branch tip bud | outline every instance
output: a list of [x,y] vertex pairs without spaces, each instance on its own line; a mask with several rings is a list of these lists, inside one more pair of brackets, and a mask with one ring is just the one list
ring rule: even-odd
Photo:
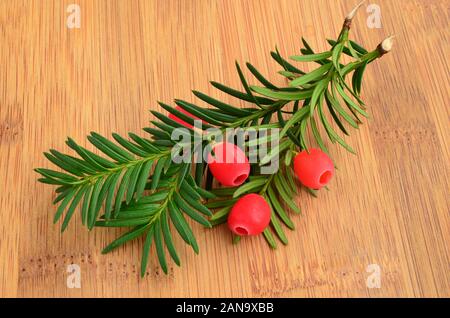
[[393,40],[395,37],[395,35],[391,35],[385,39],[378,45],[378,49],[381,55],[383,55],[391,51],[391,50],[393,46]]
[[353,9],[345,18],[346,21],[351,21],[353,19],[357,12],[359,8],[363,5],[366,0],[362,0],[364,1],[361,1],[358,5],[353,8]]

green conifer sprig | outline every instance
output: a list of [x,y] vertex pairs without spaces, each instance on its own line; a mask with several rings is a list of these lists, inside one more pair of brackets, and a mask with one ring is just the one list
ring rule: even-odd
[[[93,131],[87,139],[103,156],[81,146],[70,138],[66,142],[75,154],[65,154],[53,149],[43,155],[60,169],[37,168],[37,172],[41,175],[40,182],[57,186],[55,204],[59,205],[54,217],[54,223],[62,220],[61,231],[66,229],[76,210],[80,210],[82,223],[90,230],[96,227],[124,227],[130,230],[103,249],[103,253],[107,253],[129,241],[142,237],[144,239],[140,275],[145,276],[150,248],[154,244],[160,265],[164,272],[168,272],[167,252],[176,265],[181,263],[173,238],[174,232],[197,253],[200,249],[187,218],[207,227],[223,223],[236,200],[247,193],[258,193],[266,199],[272,209],[271,224],[263,233],[270,246],[276,248],[276,236],[284,245],[289,241],[283,227],[293,230],[295,227],[289,212],[300,213],[300,209],[294,203],[297,187],[291,164],[294,153],[309,148],[307,134],[311,135],[322,151],[329,152],[319,129],[321,125],[332,143],[338,143],[350,152],[355,152],[335,130],[327,115],[329,113],[334,123],[344,135],[348,135],[348,126],[356,128],[361,121],[360,116],[367,117],[366,107],[360,96],[363,75],[367,65],[391,50],[392,38],[387,38],[374,50],[370,52],[348,38],[355,9],[347,17],[337,40],[327,40],[331,47],[328,51],[316,53],[302,37],[303,47],[298,55],[292,56],[291,61],[318,64],[312,72],[305,72],[282,57],[278,50],[271,52],[271,57],[283,68],[279,73],[288,80],[289,86],[283,87],[273,84],[250,63],[246,64],[248,70],[262,86],[250,85],[238,63],[236,68],[243,87],[242,91],[211,81],[212,86],[241,102],[249,103],[253,107],[239,108],[197,91],[192,93],[208,107],[176,99],[175,104],[192,115],[202,119],[201,130],[209,128],[281,128],[278,137],[269,135],[256,141],[256,145],[272,138],[278,138],[279,146],[274,148],[256,164],[252,164],[252,174],[247,182],[236,188],[214,188],[211,176],[205,163],[174,163],[170,157],[176,143],[171,137],[175,128],[185,127],[161,112],[153,111],[153,126],[143,129],[149,135],[145,138],[129,132],[128,139],[113,133],[114,142]],[[160,103],[161,108],[194,126],[193,118],[166,104]],[[259,169],[277,157],[281,168],[272,175],[262,175]],[[188,138],[193,144],[195,136],[202,138],[201,146],[207,145],[211,138],[197,129],[187,129]],[[343,64],[342,55],[350,56],[353,61]],[[347,84],[346,79],[351,74],[351,84]],[[313,195],[317,195],[315,190],[307,189]],[[191,156],[197,151],[193,146]]]

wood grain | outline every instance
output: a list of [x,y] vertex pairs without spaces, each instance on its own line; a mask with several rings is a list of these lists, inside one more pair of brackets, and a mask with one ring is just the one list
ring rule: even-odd
[[[52,188],[37,182],[33,167],[49,166],[41,153],[51,148],[67,150],[64,141],[68,135],[86,145],[85,136],[92,130],[102,133],[140,131],[150,120],[149,109],[158,109],[156,100],[171,101],[174,97],[193,100],[190,90],[195,88],[233,102],[208,86],[208,80],[215,80],[235,86],[240,85],[233,63],[250,61],[273,80],[281,82],[277,67],[268,54],[276,45],[285,56],[298,52],[300,35],[306,37],[318,51],[326,48],[325,38],[335,38],[344,16],[358,1],[272,0],[110,1],[10,1],[2,0],[0,6],[0,295],[14,297],[57,296],[138,296],[195,297],[199,296],[376,297],[450,297],[449,142],[449,26],[449,0],[374,0],[382,9],[382,29],[371,29],[366,26],[367,13],[363,9],[353,23],[352,37],[369,48],[375,47],[380,40],[394,32],[397,36],[394,51],[368,67],[362,95],[369,106],[373,117],[347,139],[359,153],[356,157],[335,146],[331,149],[340,169],[329,191],[322,191],[317,200],[300,191],[298,200],[304,211],[303,217],[295,217],[296,230],[288,233],[289,245],[271,252],[261,237],[246,239],[237,246],[231,245],[229,232],[223,227],[207,230],[194,226],[202,252],[197,257],[177,238],[176,245],[181,255],[182,267],[171,267],[168,276],[163,276],[152,254],[148,277],[140,279],[138,273],[142,242],[134,242],[106,256],[99,251],[119,233],[100,229],[89,233],[75,220],[64,235],[51,223],[54,212]],[[381,289],[366,288],[366,266],[379,263],[381,270]],[[81,289],[66,288],[67,265],[72,263],[81,265]],[[67,6],[75,2],[81,6],[81,29],[66,28]]]

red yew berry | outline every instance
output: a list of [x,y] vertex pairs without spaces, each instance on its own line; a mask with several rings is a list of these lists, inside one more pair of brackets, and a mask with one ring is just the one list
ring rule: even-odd
[[[175,114],[170,113],[168,117],[173,120],[182,125],[188,128],[193,128],[193,125],[190,124],[181,119],[174,115]],[[202,120],[197,117],[191,114],[179,106],[176,106],[175,109],[196,120]]]
[[326,185],[330,181],[334,174],[334,165],[331,159],[324,152],[319,149],[311,148],[313,149],[309,149],[309,153],[305,150],[297,154],[294,160],[294,170],[301,183],[307,187],[315,189],[319,189]]
[[239,186],[248,178],[250,171],[250,165],[248,159],[242,150],[234,144],[226,142],[215,144],[212,148],[215,155],[209,154],[208,159],[209,168],[213,176],[224,186]]
[[261,195],[255,194],[247,194],[239,199],[232,208],[232,209],[228,217],[228,225],[231,231],[239,236],[254,235],[261,234],[269,224],[271,216],[271,211],[270,207],[266,201]]

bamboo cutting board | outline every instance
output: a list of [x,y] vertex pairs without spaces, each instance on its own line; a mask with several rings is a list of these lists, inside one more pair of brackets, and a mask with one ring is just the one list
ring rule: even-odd
[[[345,16],[358,1],[272,0],[108,1],[83,0],[55,1],[1,1],[0,9],[0,296],[152,296],[180,297],[231,296],[322,297],[326,296],[373,297],[437,297],[450,296],[449,139],[449,24],[449,0],[373,0],[381,9],[382,28],[368,28],[366,21],[369,16],[365,4],[353,23],[352,38],[371,49],[392,32],[397,35],[394,51],[369,66],[363,87],[363,97],[370,107],[371,119],[347,139],[359,154],[354,156],[337,147],[330,148],[339,168],[329,191],[321,191],[317,200],[300,190],[298,200],[304,216],[294,218],[297,230],[288,233],[289,245],[271,251],[261,237],[246,239],[235,247],[225,226],[209,230],[194,226],[201,252],[197,257],[177,237],[176,244],[182,263],[181,269],[172,264],[167,277],[159,269],[153,249],[147,278],[141,280],[138,275],[142,241],[134,242],[105,256],[99,251],[119,233],[113,230],[97,229],[89,234],[76,218],[63,236],[53,223],[52,189],[36,181],[35,167],[50,167],[41,153],[51,148],[67,151],[64,141],[68,135],[86,146],[86,135],[92,130],[102,134],[136,132],[148,125],[151,109],[158,109],[157,100],[170,102],[174,97],[194,101],[190,90],[195,88],[230,102],[234,101],[209,87],[208,80],[215,80],[238,88],[239,80],[234,68],[234,61],[249,61],[276,82],[283,83],[269,54],[276,44],[285,57],[298,52],[302,35],[319,51],[326,49],[325,38],[335,38]],[[81,28],[68,29],[66,8],[73,3],[80,4]],[[81,267],[81,288],[67,288],[67,266],[73,263]],[[374,267],[379,269],[381,288],[368,288],[366,283]]]

